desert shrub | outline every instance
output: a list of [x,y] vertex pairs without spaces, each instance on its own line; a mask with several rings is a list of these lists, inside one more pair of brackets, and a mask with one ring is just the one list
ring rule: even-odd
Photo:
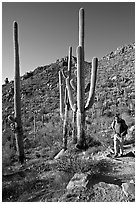
[[84,157],[78,156],[77,154],[73,154],[69,152],[68,153],[59,159],[56,165],[56,167],[59,171],[63,171],[71,173],[79,173],[92,172],[92,174],[96,174],[109,172],[110,168],[111,165],[105,160],[99,160],[101,161],[91,158],[93,157],[88,157],[88,159],[87,159]]
[[6,166],[10,165],[10,164],[12,160],[16,154],[15,147],[16,143],[15,145],[15,139],[13,131],[9,128],[11,127],[7,127],[7,129],[2,132],[2,162],[3,168]]
[[58,160],[56,167],[59,171],[63,171],[71,173],[81,173],[79,172],[83,173],[89,170],[93,169],[94,161],[90,159],[88,160],[83,160],[76,156],[76,155],[69,154],[67,155],[66,155],[62,157],[60,157],[62,158]]
[[34,116],[30,116],[28,120],[28,125],[31,121],[32,123],[34,119]]
[[5,145],[2,146],[2,167],[4,170],[4,167],[9,166],[11,163],[12,159],[16,154],[16,152],[13,146],[11,146],[11,142],[9,141],[8,140],[5,144]]
[[132,118],[128,112],[127,110],[125,113],[124,111],[121,115],[122,117],[125,121],[128,126],[129,127],[133,126],[135,124],[135,120],[133,116]]
[[96,147],[101,145],[101,142],[98,140],[92,137],[88,137],[86,142],[88,145],[88,147]]
[[32,76],[33,76],[33,72],[29,72],[25,73],[25,75],[23,77],[23,79],[27,79]]
[[55,143],[61,144],[62,142],[62,129],[58,123],[48,122],[50,123],[46,123],[46,125],[42,127],[40,124],[42,123],[39,123],[39,125],[40,127],[37,126],[37,129],[35,141],[36,145],[38,145],[38,144],[42,146],[43,147],[47,147],[48,145],[51,149]]
[[29,118],[29,120],[24,119],[26,120],[23,122],[23,125],[26,129],[30,127],[30,122],[34,121],[33,120],[32,118]]
[[112,110],[107,109],[107,110],[104,111],[104,115],[106,115],[108,117],[113,117],[114,115],[112,111]]
[[94,147],[95,146],[103,146],[108,147],[106,146],[111,145],[111,136],[112,132],[111,125],[113,118],[114,117],[101,116],[103,117],[100,117],[96,118],[91,121],[91,124],[86,131],[87,142],[90,146]]

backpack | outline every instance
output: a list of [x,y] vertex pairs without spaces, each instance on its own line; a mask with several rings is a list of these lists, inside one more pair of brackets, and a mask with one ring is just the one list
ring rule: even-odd
[[128,127],[123,119],[121,119],[121,123],[123,131],[121,132],[124,132],[123,136],[127,134],[128,132],[127,133]]

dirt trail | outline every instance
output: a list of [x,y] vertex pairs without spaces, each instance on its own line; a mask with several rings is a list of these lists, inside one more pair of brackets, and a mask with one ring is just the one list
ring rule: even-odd
[[[16,172],[14,168],[13,173],[8,173],[7,175],[3,175],[3,201],[16,202],[14,201],[23,202],[38,202],[45,201],[43,202],[63,201],[83,201],[83,197],[80,199],[73,197],[70,193],[69,196],[66,192],[66,187],[69,182],[74,174],[56,170],[56,161],[54,160],[35,159],[28,161],[24,167],[16,167]],[[102,171],[96,174],[92,175],[89,181],[88,188],[90,192],[89,200],[84,201],[115,201],[130,201],[130,199],[123,194],[122,187],[122,183],[130,182],[131,180],[135,181],[135,158],[133,153],[133,149],[132,145],[130,146],[125,146],[125,156],[118,158],[113,158],[109,151],[99,153],[94,155],[90,155],[90,153],[79,153],[80,159],[83,154],[85,159],[89,160],[89,156],[90,157],[99,161],[103,161],[107,163],[109,171],[105,173],[105,170],[102,166]],[[64,197],[65,193],[67,195]]]

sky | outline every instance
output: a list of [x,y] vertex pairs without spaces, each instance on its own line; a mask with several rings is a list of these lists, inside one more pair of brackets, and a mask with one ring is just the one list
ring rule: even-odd
[[3,2],[2,5],[2,84],[7,76],[9,80],[14,80],[14,60],[13,37],[13,22],[17,21],[19,28],[19,46],[20,68],[21,76],[27,72],[32,71],[39,66],[46,65],[56,62],[56,60],[66,56],[70,45],[73,49],[73,55],[76,56],[76,48],[78,45],[78,13],[80,8],[84,8],[85,12],[85,60],[90,62],[94,56],[101,58],[112,51],[114,51],[120,46],[135,42],[135,2]]

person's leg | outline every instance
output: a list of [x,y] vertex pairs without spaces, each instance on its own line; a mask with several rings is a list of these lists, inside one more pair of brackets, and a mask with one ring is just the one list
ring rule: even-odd
[[119,141],[116,134],[114,136],[114,152],[115,156],[118,156],[119,148]]
[[123,138],[122,136],[120,143],[120,156],[124,155],[123,154]]

